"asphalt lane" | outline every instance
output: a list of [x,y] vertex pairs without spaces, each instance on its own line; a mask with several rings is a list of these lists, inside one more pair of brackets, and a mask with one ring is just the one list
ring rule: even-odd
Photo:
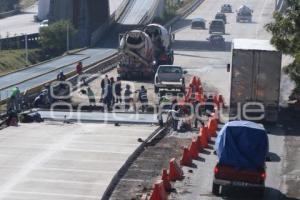
[[[275,8],[275,2],[271,0],[255,0],[251,1],[233,0],[205,0],[202,5],[186,18],[179,21],[172,27],[176,34],[174,43],[175,55],[175,64],[181,65],[188,70],[189,74],[199,76],[203,82],[205,91],[212,94],[221,93],[225,98],[225,103],[229,103],[230,74],[226,69],[226,65],[231,62],[231,42],[233,38],[245,38],[270,39],[271,35],[264,29],[265,24],[272,20],[272,13]],[[228,3],[232,5],[234,11],[244,3],[254,10],[252,23],[236,23],[235,17],[235,13],[230,13],[226,14],[228,23],[226,25],[226,32],[225,36],[226,44],[225,48],[221,49],[211,47],[207,41],[209,35],[208,30],[193,30],[190,28],[191,20],[196,17],[201,17],[207,20],[207,27],[216,14],[224,3]],[[175,195],[174,199],[222,199],[222,197],[216,197],[211,194],[211,189],[213,177],[213,168],[217,162],[217,158],[213,155],[211,149],[200,156],[206,161],[195,161],[196,168],[192,174],[187,171],[191,169],[185,169],[189,177],[184,183],[178,183],[178,195]],[[276,162],[271,162],[267,163],[267,177],[266,184],[267,190],[265,199],[280,199],[285,191],[284,188],[288,187],[282,175],[285,148],[284,145],[284,131],[280,125],[268,127],[270,146],[270,152],[278,158]],[[243,196],[236,199],[247,199],[248,197]]]

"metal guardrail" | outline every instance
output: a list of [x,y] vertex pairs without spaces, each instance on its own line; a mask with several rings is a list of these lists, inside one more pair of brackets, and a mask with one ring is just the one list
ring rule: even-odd
[[[24,49],[26,41],[25,40],[25,35],[20,35],[22,36],[17,36],[5,38],[1,38],[0,41],[0,49],[4,50],[11,49]],[[28,48],[36,48],[40,46],[39,43],[40,38],[39,33],[36,33],[32,34],[28,34],[27,36],[27,40]]]

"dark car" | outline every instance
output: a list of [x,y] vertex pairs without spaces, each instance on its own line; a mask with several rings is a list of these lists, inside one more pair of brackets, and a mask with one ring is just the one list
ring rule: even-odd
[[221,8],[221,12],[224,13],[232,13],[232,6],[229,4],[223,4]]
[[215,15],[215,19],[219,19],[223,20],[225,24],[227,23],[227,19],[225,14],[223,13],[218,13]]
[[221,19],[217,19],[213,20],[210,24],[209,29],[209,34],[216,33],[220,33],[225,34],[225,24],[223,20]]
[[206,21],[202,18],[196,18],[192,20],[191,28],[194,29],[205,29],[206,27]]
[[212,47],[224,47],[225,44],[225,40],[223,36],[219,34],[213,34],[211,35],[209,36],[211,37],[207,38],[207,39]]

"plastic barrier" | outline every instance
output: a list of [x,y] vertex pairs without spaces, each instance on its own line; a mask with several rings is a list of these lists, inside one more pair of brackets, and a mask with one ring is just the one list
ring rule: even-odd
[[163,169],[162,172],[162,176],[161,180],[163,180],[163,184],[166,191],[170,191],[172,187],[171,186],[168,173],[167,170],[168,169]]
[[201,147],[206,148],[208,147],[208,129],[205,125],[205,127],[202,127],[199,132],[200,135]]
[[183,166],[188,166],[192,164],[192,160],[191,156],[187,147],[185,147],[183,151],[183,155],[180,161],[180,164]]
[[218,123],[216,118],[210,118],[208,122],[208,133],[210,137],[216,137],[217,135]]
[[169,163],[169,180],[171,181],[182,180],[183,178],[183,172],[179,165],[177,163],[175,158],[172,158]]
[[191,144],[189,148],[189,152],[192,158],[194,159],[198,158],[198,152],[199,154],[197,140],[195,139],[193,139]]
[[153,191],[151,195],[150,200],[167,200],[168,198],[168,196],[166,192],[164,187],[163,182],[164,181],[160,180],[156,182],[153,187]]

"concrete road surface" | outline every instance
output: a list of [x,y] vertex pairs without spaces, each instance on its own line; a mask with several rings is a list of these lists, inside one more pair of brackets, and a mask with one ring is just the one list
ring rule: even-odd
[[124,125],[117,127],[113,125],[97,124],[66,124],[50,122],[46,122],[41,124],[22,124],[18,127],[11,127],[1,131],[0,136],[0,200],[16,200],[20,199],[33,200],[99,200],[115,174],[121,167],[127,159],[140,144],[138,138],[146,139],[156,128],[152,126]]
[[[250,1],[234,0],[205,0],[202,5],[187,17],[177,22],[173,27],[176,33],[174,45],[175,53],[175,64],[181,65],[188,71],[190,75],[196,75],[200,77],[205,86],[205,92],[220,93],[224,96],[227,104],[229,100],[230,74],[226,70],[226,66],[231,60],[231,42],[233,38],[245,38],[270,39],[271,35],[264,29],[265,24],[272,20],[272,13],[275,7],[275,2],[272,0],[254,0]],[[293,182],[285,180],[289,171],[294,171],[293,176],[295,176],[295,171],[299,165],[295,163],[291,157],[285,157],[285,153],[288,149],[285,145],[285,132],[280,124],[274,126],[268,127],[270,144],[270,150],[278,161],[267,163],[267,172],[268,174],[266,182],[267,192],[265,199],[280,199],[287,190],[294,187]],[[186,171],[188,178],[182,183],[178,183],[177,194],[173,199],[179,199],[183,200],[196,199],[202,200],[209,199],[222,199],[211,194],[211,190],[213,175],[213,167],[215,166],[217,159],[212,153],[212,151],[208,151],[201,155],[205,161],[196,161],[196,168],[193,168],[194,172],[190,173]],[[196,17],[201,17],[207,20],[207,27],[216,14],[224,3],[230,3],[235,11],[240,5],[245,4],[249,6],[254,10],[252,23],[236,23],[235,14],[231,13],[226,14],[227,18],[226,31],[225,37],[226,43],[225,47],[221,48],[211,47],[206,39],[209,35],[208,30],[193,30],[190,28],[191,20]],[[292,163],[293,169],[288,169],[283,162],[287,160]],[[245,199],[245,196],[236,199]]]

